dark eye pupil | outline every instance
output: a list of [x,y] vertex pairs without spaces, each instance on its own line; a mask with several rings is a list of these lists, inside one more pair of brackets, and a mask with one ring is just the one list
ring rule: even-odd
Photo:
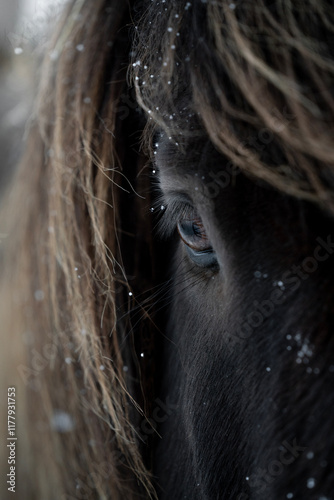
[[[204,237],[202,233],[202,231],[200,227],[195,223],[193,221],[192,226],[192,227],[194,235],[198,236],[199,237]],[[206,238],[206,235],[205,236]]]
[[202,251],[208,251],[211,247],[210,243],[207,236],[201,220],[198,216],[193,218],[180,220],[178,224],[178,231],[181,238],[185,244],[194,250],[199,252]]
[[216,254],[206,233],[204,226],[200,217],[195,212],[187,217],[182,218],[177,225],[179,235],[185,246],[186,251],[191,261],[201,268],[210,269],[215,272],[219,271],[219,266]]

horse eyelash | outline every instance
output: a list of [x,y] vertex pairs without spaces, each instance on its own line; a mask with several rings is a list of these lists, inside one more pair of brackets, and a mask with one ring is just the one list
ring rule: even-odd
[[183,218],[190,218],[194,210],[193,206],[189,203],[184,201],[176,200],[172,200],[167,203],[162,195],[157,201],[157,205],[156,210],[160,210],[161,215],[156,227],[156,230],[159,237],[164,240],[170,238],[175,232],[178,221]]

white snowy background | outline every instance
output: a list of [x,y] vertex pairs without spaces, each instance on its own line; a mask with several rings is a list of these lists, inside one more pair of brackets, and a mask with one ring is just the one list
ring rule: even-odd
[[0,0],[0,196],[3,191],[7,181],[15,170],[24,144],[24,135],[25,125],[30,116],[33,99],[36,75],[36,64],[39,57],[42,53],[49,38],[49,26],[54,24],[56,17],[66,0]]

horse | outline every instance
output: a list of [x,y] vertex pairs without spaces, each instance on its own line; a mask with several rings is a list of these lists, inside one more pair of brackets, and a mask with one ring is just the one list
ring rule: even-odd
[[249,0],[135,1],[69,0],[47,46],[23,158],[2,205],[1,232],[9,235],[2,243],[1,318],[7,348],[2,356],[2,387],[9,400],[2,410],[15,415],[3,432],[9,438],[2,469],[8,471],[3,497],[14,491],[23,499],[89,499],[232,500],[333,499],[333,327],[334,179],[333,130],[334,14],[329,1]]

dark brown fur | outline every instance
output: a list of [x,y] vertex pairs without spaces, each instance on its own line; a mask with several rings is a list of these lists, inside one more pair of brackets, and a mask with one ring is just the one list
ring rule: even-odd
[[[2,385],[18,387],[18,495],[23,499],[113,498],[212,499],[282,499],[292,492],[297,499],[328,497],[333,493],[331,418],[333,403],[332,325],[333,279],[330,239],[333,232],[333,16],[330,2],[250,1],[137,2],[70,1],[45,56],[35,115],[19,172],[3,203],[2,223],[9,235],[2,257],[1,318],[6,347],[2,362]],[[183,211],[175,193],[183,194],[200,215],[217,255],[220,269],[210,270],[193,264],[179,240],[174,228]],[[311,273],[302,268],[319,246],[327,256]],[[62,433],[55,417],[60,410],[70,416],[73,429]],[[160,231],[169,241],[162,244],[154,239],[157,211],[164,213]],[[288,465],[280,457],[295,440],[300,448]],[[275,308],[256,325],[255,316],[269,298]],[[312,350],[307,362],[296,363],[304,344]]]

